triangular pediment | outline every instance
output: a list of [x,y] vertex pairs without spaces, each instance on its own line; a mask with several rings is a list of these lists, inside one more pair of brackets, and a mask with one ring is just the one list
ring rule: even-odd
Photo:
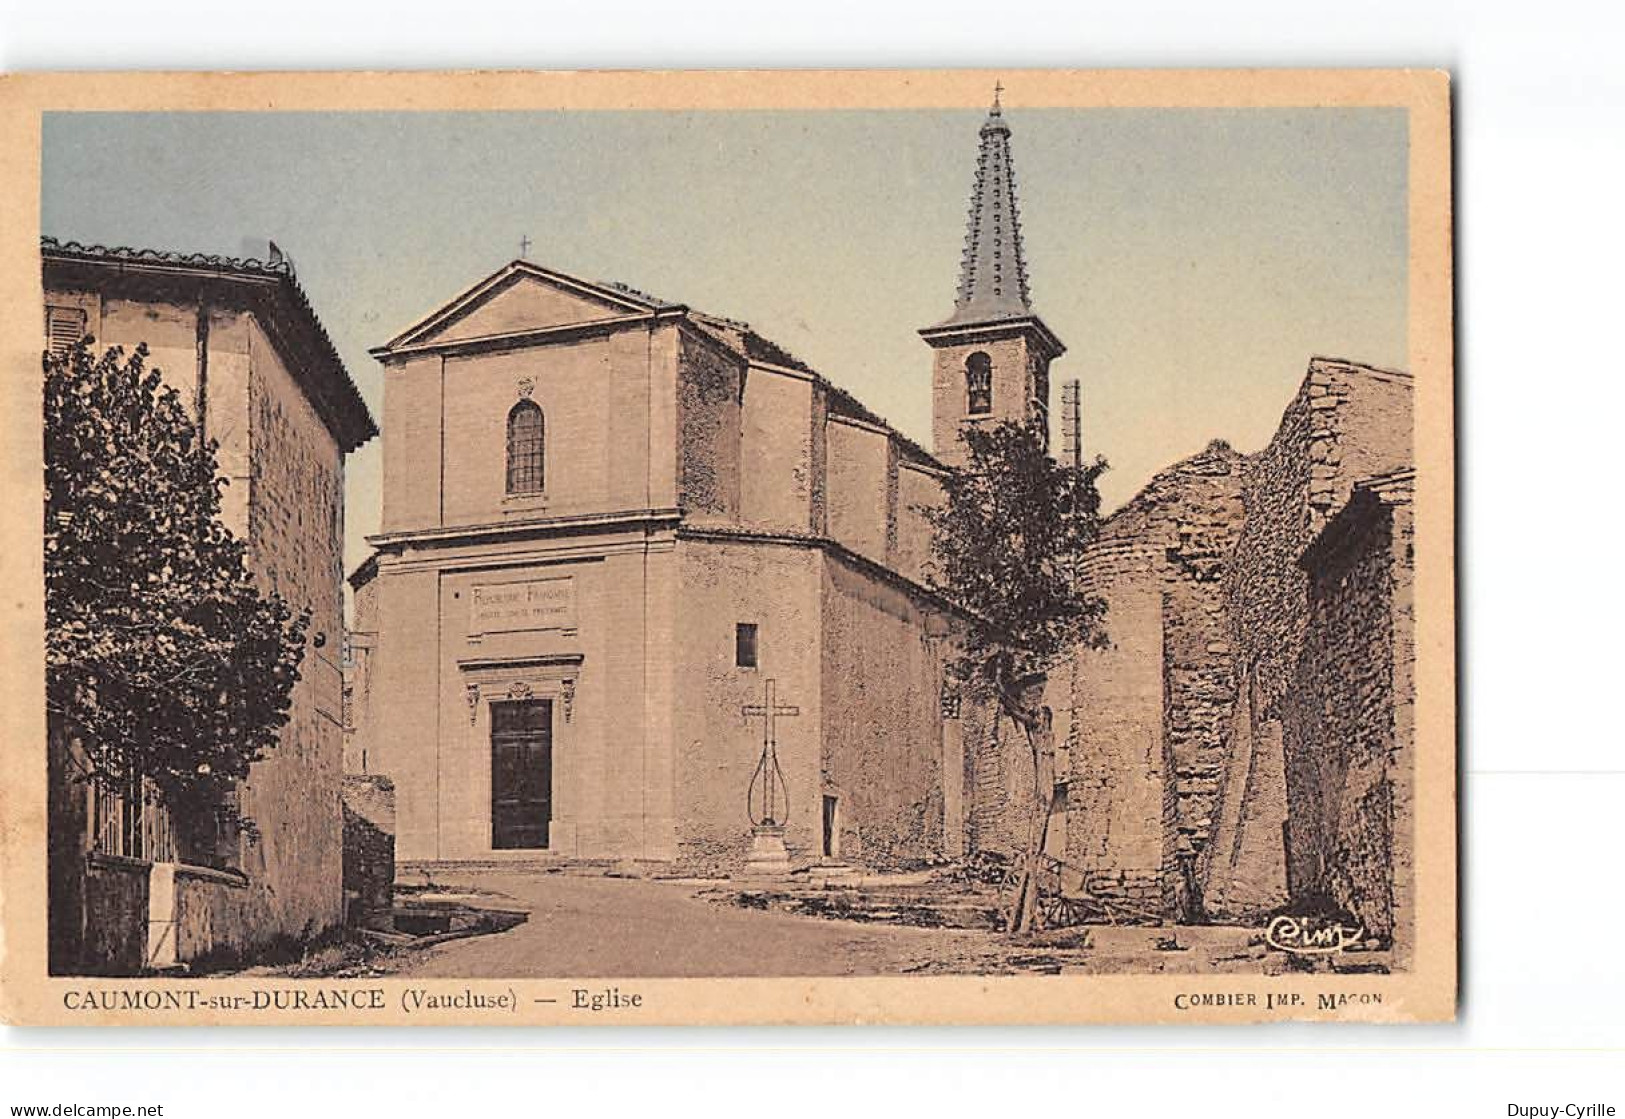
[[638,294],[580,279],[518,260],[469,289],[389,342],[382,350],[460,342],[530,331],[554,329],[631,315],[649,314],[663,306]]

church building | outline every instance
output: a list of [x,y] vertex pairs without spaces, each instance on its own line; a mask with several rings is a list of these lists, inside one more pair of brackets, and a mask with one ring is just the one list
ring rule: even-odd
[[591,281],[525,260],[514,260],[372,352],[385,368],[383,519],[374,554],[356,573],[356,735],[348,766],[392,778],[397,794],[397,857],[404,863],[641,859],[719,873],[742,868],[759,824],[780,827],[793,865],[843,861],[894,867],[961,855],[972,843],[976,743],[987,719],[944,687],[957,624],[953,607],[929,589],[930,520],[966,425],[1047,414],[1049,364],[1064,348],[1031,309],[1009,152],[1010,131],[996,102],[983,126],[962,273],[953,314],[920,333],[934,354],[933,447],[928,451],[751,327],[615,283]]

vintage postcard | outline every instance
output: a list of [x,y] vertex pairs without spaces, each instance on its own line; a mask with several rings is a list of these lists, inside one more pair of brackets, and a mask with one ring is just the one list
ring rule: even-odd
[[1194,1023],[1439,1021],[1456,1014],[1452,271],[1448,76],[1419,71],[27,75],[1,78],[5,507],[3,1015],[26,1024]]

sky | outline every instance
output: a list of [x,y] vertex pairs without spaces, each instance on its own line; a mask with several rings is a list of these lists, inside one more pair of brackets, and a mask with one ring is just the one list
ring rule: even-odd
[[[586,279],[612,280],[750,324],[929,446],[931,353],[916,333],[952,310],[982,110],[847,111],[362,113],[49,113],[43,128],[42,232],[63,240],[264,257],[268,238],[283,249],[373,413],[383,422],[381,368],[366,353],[519,255]],[[1128,500],[1160,469],[1222,437],[1244,452],[1264,446],[1315,354],[1403,368],[1407,341],[1407,126],[1403,109],[1009,109],[1007,110],[1034,309],[1069,348],[1051,369],[1056,413],[1064,380],[1082,381],[1084,447],[1111,463],[1100,485],[1108,509]],[[376,439],[347,461],[346,570],[361,563],[379,523],[381,444]]]

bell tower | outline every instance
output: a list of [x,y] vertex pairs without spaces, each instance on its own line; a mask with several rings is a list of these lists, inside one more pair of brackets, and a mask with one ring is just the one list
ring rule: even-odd
[[980,142],[959,283],[953,312],[945,321],[918,332],[934,352],[933,399],[933,454],[946,465],[957,468],[965,462],[961,431],[970,426],[1036,418],[1048,426],[1049,364],[1066,350],[1063,344],[1031,308],[1028,277],[1024,258],[1010,145],[1011,129],[1002,116],[1001,87],[996,85],[993,104],[980,130]]

